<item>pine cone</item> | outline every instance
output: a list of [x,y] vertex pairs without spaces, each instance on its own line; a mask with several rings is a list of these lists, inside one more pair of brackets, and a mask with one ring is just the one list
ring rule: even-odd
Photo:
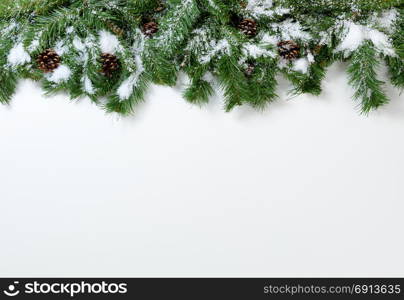
[[317,55],[322,51],[323,47],[323,45],[316,45],[312,50],[312,52],[316,55]]
[[250,37],[253,37],[257,35],[257,23],[255,20],[251,19],[244,19],[238,24],[238,28],[242,31],[241,32]]
[[38,55],[36,61],[40,70],[46,73],[52,72],[60,66],[61,59],[59,55],[52,49],[46,49],[45,51]]
[[156,8],[153,10],[156,12],[161,12],[165,10],[166,8],[165,4],[162,2],[160,2]]
[[103,53],[101,56],[101,60],[102,68],[101,72],[104,76],[111,77],[112,77],[113,73],[119,70],[120,66],[120,64],[119,60],[115,55],[107,53]]
[[244,72],[247,77],[251,77],[253,74],[255,70],[255,64],[253,63],[248,63]]
[[278,44],[278,51],[280,56],[285,59],[289,60],[293,60],[299,57],[300,55],[300,47],[296,42],[289,40],[291,41],[283,41],[279,43]]
[[154,34],[158,32],[159,28],[157,23],[153,21],[151,21],[144,24],[142,29],[144,34],[149,37],[153,36]]
[[124,30],[117,25],[111,22],[108,22],[107,25],[110,30],[118,36],[123,36],[125,32]]

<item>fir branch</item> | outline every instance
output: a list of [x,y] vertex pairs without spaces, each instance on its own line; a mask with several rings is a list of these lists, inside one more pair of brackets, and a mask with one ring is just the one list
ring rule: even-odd
[[18,77],[11,73],[7,73],[0,71],[0,87],[1,85],[0,92],[0,103],[4,104],[8,104],[10,102],[11,98],[15,91],[17,84],[17,78]]
[[361,108],[363,113],[368,114],[371,110],[376,109],[388,102],[388,99],[383,90],[382,86],[385,82],[378,80],[376,71],[379,63],[377,52],[373,45],[370,41],[367,41],[353,54],[351,63],[348,69],[349,79],[350,77],[350,83],[355,89],[354,99],[361,101]]
[[177,74],[177,68],[171,63],[176,54],[177,50],[190,34],[193,26],[200,14],[199,8],[195,0],[187,0],[185,1],[179,1],[165,17],[161,21],[159,33],[152,39],[148,43],[146,52],[148,63],[146,66],[147,70],[155,75],[155,82],[161,84],[166,84],[171,86],[175,85]]
[[391,81],[393,85],[399,88],[404,89],[404,8],[397,11],[399,15],[394,25],[394,33],[391,39],[397,55],[396,57],[386,57],[386,61],[389,71]]
[[219,60],[217,68],[218,78],[221,86],[224,92],[225,100],[225,108],[227,112],[231,111],[235,106],[239,106],[249,101],[250,100],[249,95],[248,85],[244,73],[240,69],[238,65],[237,60],[232,56],[224,56]]
[[229,22],[231,12],[228,5],[226,7],[225,1],[217,0],[201,0],[199,5],[201,10],[205,10],[210,14],[215,16],[223,24],[225,24]]
[[[404,85],[404,8],[402,0],[318,0],[309,2],[304,0],[221,0],[1,0],[0,8],[0,103],[9,103],[19,78],[29,78],[42,81],[45,91],[49,93],[66,90],[74,100],[86,96],[99,104],[99,98],[106,98],[102,105],[107,111],[128,114],[135,110],[151,82],[174,86],[181,69],[190,77],[190,83],[183,94],[186,101],[200,105],[207,103],[214,90],[214,81],[218,81],[224,92],[226,111],[244,103],[260,110],[276,99],[276,75],[282,73],[292,82],[294,94],[308,93],[320,96],[322,83],[329,65],[339,58],[350,63],[348,70],[350,82],[355,89],[354,98],[361,101],[362,110],[365,114],[389,101],[383,91],[383,82],[377,79],[377,70],[381,57],[388,67],[391,82],[401,89]],[[46,54],[51,52],[51,60]],[[110,60],[102,61],[107,56]]]
[[403,60],[397,57],[389,57],[385,59],[388,66],[390,75],[390,79],[393,85],[399,88],[404,88],[404,64]]
[[208,103],[210,97],[214,92],[213,88],[210,82],[207,81],[202,78],[197,78],[199,79],[193,79],[190,84],[185,91],[183,97],[189,102],[193,104],[203,105],[204,104]]

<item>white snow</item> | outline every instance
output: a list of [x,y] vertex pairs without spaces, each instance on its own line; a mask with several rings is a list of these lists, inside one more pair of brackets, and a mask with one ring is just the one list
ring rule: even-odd
[[8,64],[13,67],[23,65],[26,63],[30,63],[31,59],[30,55],[26,52],[22,43],[19,43],[13,47],[10,51],[7,57]]
[[331,30],[327,31],[323,31],[319,33],[320,38],[319,45],[330,45],[332,42],[333,35],[333,31]]
[[74,47],[77,51],[81,52],[85,51],[86,47],[85,45],[80,38],[76,36],[73,40],[72,43]]
[[336,49],[338,52],[343,51],[347,51],[351,52],[356,50],[362,44],[366,37],[366,34],[364,30],[362,25],[358,25],[352,22],[346,21],[344,25],[344,26],[347,30],[346,36],[345,37],[341,43]]
[[60,65],[54,72],[50,73],[49,72],[46,76],[47,80],[48,80],[55,83],[61,83],[67,81],[70,77],[72,73],[71,69],[68,66],[64,65]]
[[6,27],[1,29],[0,31],[1,35],[6,35],[10,33],[10,32],[18,27],[18,24],[14,21],[13,21]]
[[34,39],[31,43],[28,48],[28,51],[32,52],[36,50],[38,48],[40,44],[39,39]]
[[288,68],[288,60],[284,59],[280,59],[279,61],[278,59],[278,66],[280,69],[287,68]]
[[290,19],[288,19],[280,23],[272,25],[272,28],[277,31],[280,36],[280,40],[301,40],[306,41],[311,39],[311,35],[308,32],[304,31],[302,25],[298,22],[296,22]]
[[380,15],[376,14],[371,18],[370,23],[374,25],[375,27],[379,27],[389,33],[393,33],[394,29],[394,24],[396,21],[399,14],[397,10],[395,9],[391,9],[383,12]]
[[292,69],[295,71],[300,72],[304,74],[305,74],[309,71],[308,70],[310,63],[308,58],[301,58],[294,61]]
[[314,63],[315,62],[315,58],[313,54],[310,52],[309,52],[307,56],[308,62],[310,63]]
[[210,62],[214,57],[215,56],[219,54],[225,53],[229,54],[230,52],[230,46],[227,40],[223,39],[218,41],[212,40],[210,43],[210,51],[206,54],[200,57],[199,62],[202,64],[206,64]]
[[368,37],[373,43],[376,48],[381,52],[387,56],[395,56],[396,54],[393,46],[390,41],[389,37],[385,34],[377,30],[373,29],[373,30],[368,31]]
[[142,59],[142,55],[144,51],[145,45],[145,38],[140,30],[138,30],[137,35],[138,39],[135,42],[132,47],[134,55],[136,68],[133,72],[133,74],[128,77],[119,87],[117,91],[117,94],[121,102],[129,99],[134,90],[138,84],[139,79],[145,70]]
[[209,83],[213,84],[215,83],[215,79],[214,75],[210,72],[206,72],[203,76],[202,79]]
[[95,94],[95,90],[91,81],[88,76],[84,76],[82,80],[83,82],[84,89],[87,94],[91,95]]
[[269,45],[276,46],[278,43],[279,42],[276,36],[270,35],[266,33],[261,36],[259,40],[260,40],[260,44],[267,45]]
[[272,8],[273,4],[273,1],[271,0],[248,0],[248,5],[247,3],[246,9],[256,15],[262,15],[266,14],[268,10]]
[[57,42],[54,49],[56,53],[60,56],[61,56],[67,52],[68,50],[67,46],[65,45],[66,41],[65,40],[61,40]]
[[375,29],[370,28],[365,26],[356,24],[350,21],[345,21],[343,26],[344,26],[346,33],[345,37],[340,44],[336,49],[337,52],[343,52],[350,53],[358,49],[362,45],[365,40],[371,40],[376,48],[385,55],[394,56],[395,52],[391,43],[387,35]]
[[121,101],[128,100],[133,91],[134,87],[135,87],[139,77],[136,71],[135,73],[129,76],[119,87],[117,91],[117,93]]
[[[94,37],[92,36],[88,36],[84,42],[83,41],[80,37],[76,36],[72,39],[72,44],[75,49],[79,52],[79,55],[78,60],[82,63],[84,74],[86,74],[88,71],[89,56],[89,52],[94,51],[95,51]],[[88,76],[89,75],[84,75],[81,80],[84,90],[88,95],[93,95],[96,93],[96,89]]]
[[273,0],[248,0],[248,2],[246,8],[250,15],[257,18],[264,17],[271,17],[275,15],[282,15],[290,12],[290,9],[285,8],[281,7],[273,7]]
[[118,51],[122,51],[122,47],[117,37],[108,31],[103,30],[99,32],[100,40],[100,48],[103,53],[107,53],[114,54]]
[[140,56],[136,56],[136,64],[138,68],[137,69],[134,73],[121,84],[117,91],[117,93],[121,101],[124,101],[128,99],[131,95],[133,91],[133,90],[136,86],[141,75],[144,71],[144,69],[142,61]]
[[250,57],[256,59],[260,57],[276,57],[276,54],[272,51],[265,49],[253,44],[248,43],[248,44],[245,45],[243,49],[243,53],[246,57]]

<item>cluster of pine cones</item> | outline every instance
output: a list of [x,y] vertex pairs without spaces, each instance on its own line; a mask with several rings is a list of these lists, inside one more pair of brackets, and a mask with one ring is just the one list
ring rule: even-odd
[[[278,51],[280,56],[285,59],[290,60],[297,59],[300,55],[300,46],[295,42],[290,40],[288,41],[283,41],[278,44]],[[244,34],[249,37],[255,37],[258,32],[258,26],[257,22],[253,19],[249,18],[245,18],[240,20],[237,25],[238,29]]]
[[[47,49],[39,54],[36,61],[39,69],[45,73],[53,72],[55,70],[61,65],[61,58],[54,49]],[[99,60],[101,66],[100,73],[107,77],[112,77],[114,73],[120,69],[120,61],[116,55],[108,53],[102,53]],[[289,40],[291,41],[281,41],[278,45],[278,53],[283,59],[294,60],[300,56],[300,47],[296,42]],[[253,18],[246,18],[238,21],[237,28],[248,37],[255,37],[258,32],[258,24]],[[159,25],[153,20],[148,20],[141,25],[141,29],[145,36],[151,37],[159,31]],[[250,77],[254,73],[255,67],[254,63],[249,63],[245,72],[247,77]],[[123,35],[123,30],[113,24],[113,32],[119,35]],[[164,6],[158,9],[164,10]]]
[[[37,56],[36,62],[37,62],[38,69],[45,73],[50,73],[56,70],[60,66],[61,62],[61,58],[54,49],[49,48],[45,50]],[[99,61],[101,65],[100,73],[107,77],[112,77],[115,72],[119,70],[121,65],[119,59],[116,55],[109,53],[102,53],[100,56]],[[159,29],[158,23],[153,20],[149,20],[141,25],[141,29],[144,35],[148,37],[151,37],[157,33]],[[107,25],[109,29],[117,35],[121,37],[124,33],[124,30],[118,26],[112,23],[108,23]],[[155,9],[156,12],[162,12],[166,7],[162,4]]]
[[[286,41],[282,41],[278,43],[278,52],[280,56],[284,59],[288,60],[292,60],[296,59],[300,56],[301,50],[300,46],[295,42],[291,40]],[[258,33],[258,25],[256,20],[249,18],[239,20],[237,24],[236,24],[238,29],[249,38],[255,37]],[[254,72],[256,67],[254,62],[249,62],[246,66],[244,72],[247,77],[251,77]]]
[[[61,62],[61,58],[54,49],[47,49],[39,54],[36,60],[39,69],[45,73],[49,73],[54,71],[60,66]],[[100,73],[108,77],[112,77],[113,74],[120,69],[120,63],[118,57],[115,55],[107,53],[102,53],[100,57],[101,68]]]

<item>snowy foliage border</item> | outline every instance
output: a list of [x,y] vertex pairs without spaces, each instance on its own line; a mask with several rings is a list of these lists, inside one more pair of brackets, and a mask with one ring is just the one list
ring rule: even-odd
[[[133,112],[137,103],[142,100],[150,82],[172,86],[176,84],[178,73],[183,72],[189,76],[189,83],[184,92],[185,100],[200,105],[208,101],[218,83],[224,92],[226,111],[245,103],[261,110],[276,99],[276,78],[280,73],[292,82],[291,94],[307,93],[321,95],[321,82],[325,76],[327,67],[337,60],[347,61],[350,83],[354,89],[354,98],[358,100],[362,112],[367,113],[387,103],[388,99],[383,90],[384,83],[377,78],[379,64],[385,62],[389,69],[391,82],[400,89],[404,87],[404,20],[403,5],[401,1],[375,0],[319,0],[309,4],[301,0],[258,0],[236,1],[202,0],[168,1],[148,0],[143,1],[103,0],[21,0],[0,8],[0,102],[9,103],[19,78],[29,78],[40,80],[48,93],[66,89],[74,99],[87,96],[108,111],[126,114]],[[36,58],[43,50],[53,48],[61,58],[62,64],[51,73],[43,74],[37,69]],[[121,68],[111,79],[100,74],[100,56],[103,52],[119,57]],[[280,55],[278,48],[279,42],[292,41],[300,46],[299,56],[294,59],[286,59]],[[258,34],[253,37],[246,36],[237,27],[238,20],[249,18],[258,24]],[[157,22],[160,30],[152,38],[142,33],[142,23],[145,19]],[[155,9],[162,6],[166,9]]]

